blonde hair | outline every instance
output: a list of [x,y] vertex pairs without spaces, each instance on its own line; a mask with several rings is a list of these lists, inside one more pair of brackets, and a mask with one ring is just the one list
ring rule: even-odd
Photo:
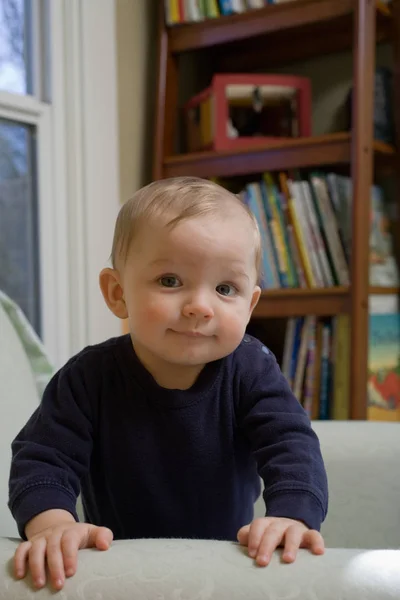
[[115,226],[111,257],[112,265],[115,269],[119,260],[125,262],[132,242],[143,224],[152,220],[163,218],[165,222],[165,226],[174,227],[183,220],[214,213],[222,213],[227,201],[241,208],[249,218],[254,230],[254,237],[256,268],[259,277],[261,261],[261,242],[259,229],[255,217],[239,197],[217,184],[207,180],[195,177],[176,177],[156,181],[138,190],[120,209]]

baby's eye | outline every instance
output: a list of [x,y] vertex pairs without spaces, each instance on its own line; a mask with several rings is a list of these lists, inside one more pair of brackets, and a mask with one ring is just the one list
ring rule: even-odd
[[237,291],[235,287],[233,285],[227,284],[221,284],[216,287],[216,290],[220,295],[225,296],[231,296],[235,295]]
[[179,278],[173,275],[167,275],[159,278],[159,282],[162,287],[173,288],[179,287],[181,284]]

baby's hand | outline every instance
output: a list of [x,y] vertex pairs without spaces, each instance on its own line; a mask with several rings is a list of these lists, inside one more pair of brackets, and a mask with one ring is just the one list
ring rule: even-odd
[[303,522],[287,518],[265,517],[256,519],[250,524],[245,526],[240,529],[237,535],[240,544],[248,547],[249,556],[256,559],[258,566],[265,566],[269,564],[273,552],[279,545],[284,548],[282,557],[285,562],[293,562],[296,558],[298,548],[308,548],[315,554],[324,554],[324,542],[320,533],[315,530],[310,530]]
[[79,549],[96,547],[100,550],[107,550],[112,542],[113,534],[109,529],[84,523],[71,523],[67,522],[45,529],[19,545],[15,553],[14,560],[15,576],[20,579],[26,575],[28,565],[35,587],[41,588],[45,585],[46,579],[45,567],[47,563],[52,584],[58,591],[64,586],[65,578],[75,574],[77,566],[77,554]]

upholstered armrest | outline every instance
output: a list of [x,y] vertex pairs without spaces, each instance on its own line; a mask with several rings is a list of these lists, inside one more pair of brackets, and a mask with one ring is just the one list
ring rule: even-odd
[[[68,580],[60,597],[88,600],[111,599],[115,600],[152,599],[175,600],[184,598],[230,600],[270,600],[274,599],[307,600],[336,600],[340,598],[359,600],[392,600],[400,597],[400,550],[370,550],[328,549],[323,557],[312,556],[307,550],[301,550],[295,564],[287,565],[280,563],[280,552],[276,552],[269,567],[257,568],[241,547],[233,543],[184,540],[136,540],[115,542],[109,551],[84,550],[79,553],[78,572],[74,577]],[[49,588],[36,593],[31,586],[30,579],[15,581],[12,576],[11,558],[18,542],[2,538],[0,542],[0,556],[4,571],[0,576],[0,596],[1,600],[34,599],[49,598]]]

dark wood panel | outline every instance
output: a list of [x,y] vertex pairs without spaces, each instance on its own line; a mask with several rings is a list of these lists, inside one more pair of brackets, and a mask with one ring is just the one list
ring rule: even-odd
[[274,5],[240,14],[205,20],[201,22],[179,25],[169,28],[169,34],[172,52],[179,52],[213,46],[220,44],[225,44],[234,40],[247,39],[263,34],[295,28],[311,23],[318,23],[322,21],[329,20],[352,13],[354,5],[354,0],[299,0],[293,3]]
[[383,287],[373,286],[369,288],[369,294],[372,295],[399,295],[400,293],[400,288],[396,287]]
[[[234,176],[262,172],[266,170],[275,170],[339,164],[349,164],[351,155],[351,138],[350,133],[338,133],[329,135],[287,140],[260,148],[245,151],[205,152],[177,155],[166,158],[164,164],[164,177],[194,175],[202,177],[225,176]],[[376,143],[376,153],[391,160],[394,155],[394,149],[386,144]]]
[[[393,0],[392,4],[393,18],[393,44],[392,49],[393,53],[394,73],[393,71],[394,96],[393,100],[395,109],[394,111],[395,127],[395,138],[396,148],[400,148],[400,60],[400,0]],[[395,197],[398,214],[400,214],[400,153],[396,152],[395,165],[394,171],[395,175]],[[394,249],[397,262],[400,266],[400,235],[394,235]],[[397,290],[397,294],[400,295],[400,290]]]
[[[351,50],[353,45],[353,19],[347,16],[330,21],[308,25],[291,30],[284,30],[246,40],[242,40],[226,45],[214,47],[212,51],[216,72],[253,72],[283,66],[321,56]],[[376,35],[377,43],[382,43],[392,39],[392,20],[382,15],[377,21],[377,28]]]
[[[304,29],[303,42],[307,42],[307,28],[317,28],[329,27],[330,33],[330,40],[334,43],[330,51],[340,50],[340,45],[335,49],[335,41],[340,42],[340,37],[343,29],[351,30],[351,22],[356,0],[297,0],[296,2],[273,5],[260,9],[248,11],[238,15],[223,16],[217,19],[207,19],[201,22],[178,25],[169,28],[168,31],[172,52],[176,53],[213,47],[224,45],[243,40],[247,42],[253,38],[269,36],[276,33],[280,36],[292,35],[297,30]],[[377,0],[378,18],[378,28],[383,31],[376,37],[380,42],[387,33],[385,27],[390,11],[385,4]],[[291,45],[292,58],[296,58],[297,51],[303,48]],[[313,55],[318,55],[320,48],[315,43]],[[275,49],[276,55],[282,50],[285,44],[280,44],[279,52]],[[348,23],[343,23],[346,18]]]
[[368,298],[369,292],[369,263],[370,209],[369,203],[364,200],[370,197],[370,189],[373,182],[373,155],[374,151],[373,130],[374,79],[375,63],[375,5],[369,0],[358,0],[356,12],[354,37],[355,41],[353,64],[354,80],[353,115],[352,174],[354,195],[353,200],[352,250],[351,275],[352,286],[351,303],[352,307],[351,334],[351,351],[350,356],[352,377],[350,381],[351,419],[365,419],[367,414],[367,391],[369,328]]

